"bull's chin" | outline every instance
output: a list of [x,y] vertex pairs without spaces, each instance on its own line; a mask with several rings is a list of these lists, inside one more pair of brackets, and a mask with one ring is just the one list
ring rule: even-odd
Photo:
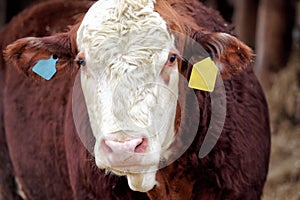
[[113,166],[108,167],[104,165],[99,165],[98,161],[97,165],[99,169],[104,169],[108,172],[112,172],[114,174],[118,176],[126,176],[127,178],[128,184],[131,190],[141,192],[147,192],[151,190],[157,184],[156,177],[156,173],[158,169],[158,164],[147,166],[140,167],[133,166],[129,166],[125,168],[121,167],[111,167]]
[[130,188],[134,191],[143,192],[147,192],[151,190],[157,184],[156,179],[156,171],[154,172],[150,172],[138,174],[133,174],[127,175],[128,184]]
[[[126,176],[127,178],[128,184],[131,190],[141,192],[147,192],[151,190],[156,184],[156,177],[157,167],[155,166],[151,166],[153,167],[146,166],[147,170],[138,170],[134,166],[133,171],[127,169],[126,171],[121,169],[115,169],[117,168],[112,169],[112,168],[108,170],[119,176]],[[141,172],[136,172],[139,171]]]

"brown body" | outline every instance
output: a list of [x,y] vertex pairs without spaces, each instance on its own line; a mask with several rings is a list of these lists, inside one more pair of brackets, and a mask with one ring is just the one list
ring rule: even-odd
[[[218,56],[211,52],[225,67],[223,74],[227,95],[227,112],[225,124],[221,136],[213,150],[204,158],[198,159],[199,150],[206,133],[211,115],[209,94],[201,91],[195,91],[198,101],[198,105],[186,103],[182,108],[185,126],[199,121],[191,116],[185,116],[186,111],[199,106],[201,112],[197,135],[188,150],[175,162],[157,172],[157,181],[161,184],[146,194],[130,191],[125,177],[119,177],[111,174],[107,175],[96,167],[93,158],[83,145],[76,133],[72,113],[72,89],[79,66],[74,61],[77,51],[74,40],[75,26],[68,32],[67,27],[76,23],[92,3],[85,1],[66,3],[59,1],[40,4],[25,11],[11,21],[1,34],[1,45],[2,49],[19,38],[30,36],[40,37],[66,31],[58,37],[45,38],[36,43],[34,38],[31,46],[24,46],[24,41],[17,42],[7,50],[7,64],[1,56],[0,91],[0,104],[0,135],[1,161],[5,160],[7,165],[0,164],[0,195],[5,199],[19,199],[14,178],[16,176],[28,199],[148,199],[237,199],[260,199],[268,170],[270,139],[267,107],[262,90],[250,66],[251,52],[242,43],[229,41],[225,42],[224,54]],[[214,11],[206,8],[196,1],[181,1],[169,0],[168,3],[159,0],[156,9],[168,23],[169,27],[179,31],[189,26],[187,33],[209,50],[213,51],[210,40],[216,31],[233,34],[233,29]],[[37,78],[31,71],[32,66],[37,60],[54,53],[61,57],[58,66],[59,73],[50,81],[33,81],[26,76]],[[190,74],[191,66],[183,61],[180,72],[188,79]],[[40,54],[29,54],[32,47],[39,50]],[[170,5],[180,14],[172,15]],[[30,58],[20,56],[26,52]],[[74,99],[84,98],[80,95]],[[86,114],[85,107],[81,113]],[[182,139],[188,136],[181,134]],[[179,23],[175,18],[180,17]],[[10,185],[4,184],[8,180]]]

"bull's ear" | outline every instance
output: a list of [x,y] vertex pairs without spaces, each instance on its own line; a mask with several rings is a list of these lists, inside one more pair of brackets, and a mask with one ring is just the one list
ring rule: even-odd
[[[44,80],[43,76],[36,73],[33,69],[39,61],[47,60],[51,60],[51,58],[55,58],[53,64],[54,62],[54,69],[57,73],[54,75],[58,77],[61,70],[74,70],[71,66],[74,66],[74,59],[77,53],[77,48],[73,38],[69,32],[66,33],[62,33],[51,36],[43,37],[39,38],[35,37],[29,37],[18,40],[8,46],[4,52],[4,56],[7,64],[14,66],[27,76],[34,79],[39,80]],[[46,62],[41,62],[41,70],[46,70],[47,64]]]
[[213,33],[214,32],[200,32],[196,31],[192,37],[205,48],[205,50],[209,52],[215,63],[219,69],[223,78],[228,78],[232,75],[239,72],[244,69],[248,66],[253,62],[253,57],[254,55],[252,50],[246,45],[238,39],[230,34],[217,32]]

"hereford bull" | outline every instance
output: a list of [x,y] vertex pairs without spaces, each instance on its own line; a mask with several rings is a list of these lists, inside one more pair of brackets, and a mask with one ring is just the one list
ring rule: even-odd
[[[198,1],[152,0],[102,0],[94,3],[82,18],[76,14],[83,12],[90,6],[90,2],[63,3],[59,1],[42,3],[21,14],[23,24],[33,19],[40,21],[47,20],[46,30],[51,30],[50,36],[40,37],[25,37],[48,35],[37,30],[22,35],[23,39],[18,40],[7,47],[4,53],[6,58],[3,109],[4,107],[4,127],[7,147],[0,147],[9,152],[9,157],[3,155],[13,167],[0,169],[10,181],[14,175],[20,188],[28,199],[228,199],[260,199],[268,170],[270,139],[267,107],[262,90],[251,69],[252,51],[234,36],[232,28],[215,12],[204,7]],[[213,93],[222,97],[222,87],[216,86],[214,93],[190,89],[186,86],[193,76],[194,64],[199,61],[194,53],[201,54],[202,45],[217,66],[224,83],[226,94],[225,101],[214,102]],[[21,28],[28,29],[17,24],[18,18],[10,23],[3,34],[3,45],[12,42],[9,38],[12,31],[21,34]],[[45,77],[45,68],[49,63],[41,66],[40,61],[51,62],[57,72]],[[216,105],[219,111],[226,107],[223,123],[221,117],[212,125]],[[51,14],[54,8],[62,8],[62,23]],[[1,186],[7,196],[15,194],[14,187]],[[63,26],[72,25],[69,31],[53,34],[62,31]],[[86,138],[80,134],[92,133],[92,137]],[[43,74],[36,71],[37,66],[42,67]],[[93,146],[91,151],[87,144],[91,139]],[[203,146],[209,146],[206,152],[201,151]],[[219,125],[222,131],[213,132]],[[209,74],[209,82],[215,78]],[[46,26],[38,23],[38,28]]]

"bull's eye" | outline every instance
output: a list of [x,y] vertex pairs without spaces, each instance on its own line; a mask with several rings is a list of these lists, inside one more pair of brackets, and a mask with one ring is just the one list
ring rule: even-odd
[[86,66],[85,56],[84,53],[79,53],[76,58],[75,61],[77,61],[79,65],[80,65],[84,67]]
[[176,54],[170,54],[168,58],[167,66],[171,66],[170,67],[174,66],[175,62],[176,62],[177,56]]
[[78,61],[81,66],[86,66],[86,63],[84,59],[83,58],[79,58]]

